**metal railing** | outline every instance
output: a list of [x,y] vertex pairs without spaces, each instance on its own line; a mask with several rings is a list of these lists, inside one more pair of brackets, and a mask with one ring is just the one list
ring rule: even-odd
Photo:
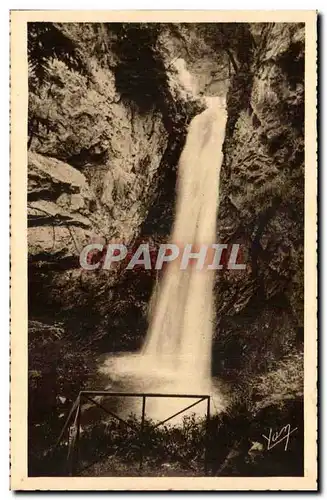
[[[76,450],[78,449],[81,427],[81,418],[82,404],[86,402],[93,404],[111,416],[139,433],[140,448],[139,463],[139,469],[141,474],[143,464],[144,454],[144,428],[146,413],[146,402],[147,398],[179,398],[198,399],[196,401],[165,419],[155,424],[153,428],[156,428],[164,424],[204,401],[207,401],[206,410],[206,425],[204,455],[204,475],[208,475],[208,452],[209,434],[210,412],[210,396],[199,394],[173,394],[151,393],[133,393],[121,392],[99,391],[81,391],[71,408],[56,444],[55,448],[59,445],[69,427],[71,421],[73,421],[72,430],[68,447],[67,464],[68,474],[71,476],[76,473],[77,458]],[[142,398],[142,409],[140,426],[138,427],[132,424],[119,416],[99,402],[94,400],[93,397],[138,397]]]

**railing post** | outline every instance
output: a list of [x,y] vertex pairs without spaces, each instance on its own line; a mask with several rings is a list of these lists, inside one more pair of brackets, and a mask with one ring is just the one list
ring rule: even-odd
[[72,433],[71,440],[69,444],[68,455],[67,457],[68,475],[71,476],[74,474],[75,470],[75,448],[77,436],[79,432],[78,430],[80,418],[80,413],[81,409],[80,402],[80,394],[78,397],[78,401],[77,408],[74,421],[72,428]]
[[59,437],[55,445],[55,449],[58,445],[59,447],[60,442],[64,435],[68,427],[72,416],[79,402],[79,396],[78,396],[72,406],[70,410],[66,420]]
[[[210,455],[209,451],[210,439],[210,395],[179,394],[145,393],[118,393],[107,391],[81,391],[78,397],[75,401],[70,411],[56,444],[54,448],[59,445],[61,440],[64,435],[75,412],[74,422],[71,428],[71,438],[69,441],[67,461],[68,471],[68,475],[72,476],[76,471],[76,463],[79,458],[80,439],[81,425],[80,426],[82,407],[82,396],[101,408],[115,418],[133,429],[139,434],[139,443],[140,447],[139,460],[140,475],[143,467],[145,447],[145,410],[147,397],[158,397],[163,398],[167,397],[180,398],[187,397],[200,400],[158,423],[154,428],[166,422],[203,401],[207,400],[204,445],[204,475],[210,475],[209,470],[209,461]],[[142,397],[142,404],[141,425],[132,426],[131,424],[113,413],[96,401],[90,398],[89,395],[106,396],[128,396],[133,397],[137,396]]]
[[140,439],[140,463],[139,467],[140,471],[142,470],[143,462],[143,452],[144,444],[143,437],[144,431],[145,415],[145,411],[146,397],[147,396],[143,395],[142,400],[142,415],[141,420]]
[[206,423],[206,427],[205,444],[205,449],[204,468],[204,473],[207,477],[208,473],[208,451],[210,439],[209,440],[209,435],[210,415],[210,396],[208,396],[207,401]]
[[75,474],[77,470],[77,465],[79,461],[80,457],[80,430],[81,424],[80,426],[81,421],[81,417],[82,395],[80,395],[80,399],[79,403],[77,416],[76,423],[77,427],[76,432],[76,440],[75,455],[73,465],[74,467],[73,474]]

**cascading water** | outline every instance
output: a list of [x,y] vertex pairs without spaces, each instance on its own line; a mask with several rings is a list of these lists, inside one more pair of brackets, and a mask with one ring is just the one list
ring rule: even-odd
[[[152,299],[150,324],[144,345],[140,353],[134,355],[109,358],[101,371],[108,374],[128,390],[181,394],[210,394],[215,397],[211,379],[211,355],[213,322],[213,291],[214,271],[206,268],[197,271],[195,264],[191,263],[184,269],[180,269],[180,260],[175,260],[167,265],[161,282],[157,285]],[[179,162],[175,221],[170,241],[181,247],[192,244],[193,252],[202,244],[209,245],[216,242],[216,222],[219,199],[219,179],[222,160],[222,150],[227,116],[223,99],[218,97],[208,97],[206,110],[194,118],[190,125],[185,146]],[[147,401],[147,415],[152,418],[163,419],[190,403],[189,399],[166,399],[152,398]],[[204,411],[204,402],[191,410],[201,415]],[[220,405],[217,395],[215,407]]]

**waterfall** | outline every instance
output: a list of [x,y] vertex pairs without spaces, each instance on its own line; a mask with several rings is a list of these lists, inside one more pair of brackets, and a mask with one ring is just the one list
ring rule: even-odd
[[[198,271],[194,264],[189,264],[185,270],[180,269],[180,259],[167,264],[162,280],[156,286],[152,302],[150,324],[142,351],[136,355],[117,357],[106,364],[108,369],[115,372],[117,380],[124,376],[130,379],[135,389],[154,392],[181,394],[212,394],[211,373],[211,356],[213,325],[213,293],[214,271],[206,268]],[[188,244],[197,249],[202,244],[209,245],[216,242],[216,223],[219,200],[219,177],[223,157],[222,150],[227,116],[223,99],[218,97],[207,97],[207,109],[193,119],[190,125],[185,146],[180,159],[178,170],[176,207],[174,224],[170,240],[181,248]],[[153,418],[165,418],[179,409],[190,404],[190,400],[168,400],[156,398],[147,401],[147,415]],[[199,413],[204,410],[199,404]]]
[[[179,379],[197,376],[196,380],[207,380],[210,376],[211,361],[213,281],[213,270],[196,270],[195,265],[189,264],[185,270],[180,269],[180,261],[174,261],[168,265],[162,282],[156,292],[156,302],[145,344],[142,352],[164,369],[177,371]],[[186,142],[180,161],[178,173],[177,203],[175,221],[171,238],[172,243],[176,243],[182,248],[189,243],[197,249],[202,244],[216,243],[216,225],[219,185],[219,172],[222,161],[222,145],[224,138],[226,114],[223,108],[217,106],[217,99],[212,99],[210,107],[201,114],[195,117],[191,123]]]

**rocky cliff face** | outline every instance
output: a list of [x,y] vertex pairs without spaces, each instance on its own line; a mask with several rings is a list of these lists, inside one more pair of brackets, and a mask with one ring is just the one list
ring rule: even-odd
[[[31,325],[31,377],[40,389],[37,372],[45,369],[34,352],[48,340],[53,350],[58,344],[56,363],[69,366],[55,391],[72,391],[67,381],[76,367],[77,349],[91,349],[95,352],[138,348],[146,332],[146,313],[155,277],[151,272],[85,271],[79,266],[79,252],[89,242],[109,243],[114,240],[133,245],[138,240],[163,241],[169,235],[174,209],[176,168],[191,118],[204,109],[203,95],[227,95],[228,121],[224,149],[217,239],[224,243],[240,243],[247,266],[245,271],[222,272],[217,276],[216,291],[217,318],[214,346],[214,373],[230,379],[256,377],[268,370],[275,370],[278,360],[293,353],[301,346],[303,327],[303,251],[304,137],[303,124],[304,102],[304,26],[295,24],[217,25],[132,25],[46,24],[29,26],[29,65],[30,71],[28,208],[29,212],[29,310]],[[74,342],[74,355],[63,363],[68,340]],[[263,388],[261,398],[268,397]]]
[[[32,25],[30,35],[29,169],[28,203],[29,219],[30,311],[41,315],[44,308],[55,315],[82,305],[87,305],[91,295],[98,298],[98,289],[104,290],[118,278],[114,276],[93,276],[80,268],[79,255],[83,247],[90,242],[106,243],[116,240],[130,245],[139,234],[149,209],[160,186],[160,175],[169,158],[171,168],[175,168],[190,119],[203,108],[200,96],[195,97],[181,80],[178,67],[168,68],[172,58],[162,50],[158,35],[145,26],[123,25],[102,28],[106,34],[102,39],[99,25],[50,25],[40,28]],[[41,64],[36,57],[41,43]],[[169,202],[174,200],[174,189],[171,190]],[[95,48],[100,39],[105,44]]]

